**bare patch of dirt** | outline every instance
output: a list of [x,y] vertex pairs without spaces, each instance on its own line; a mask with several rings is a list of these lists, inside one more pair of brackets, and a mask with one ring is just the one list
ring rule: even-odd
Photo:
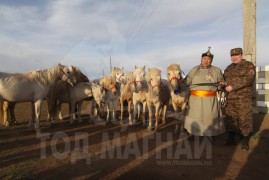
[[[266,179],[269,174],[268,170],[269,164],[269,114],[254,114],[254,133],[250,141],[250,150],[247,152],[241,150],[240,140],[237,136],[238,145],[224,148],[223,144],[226,138],[226,134],[209,139],[205,137],[196,137],[192,140],[188,140],[173,134],[175,124],[172,111],[169,112],[166,125],[160,125],[158,132],[148,132],[146,128],[141,124],[134,126],[121,125],[117,123],[98,123],[88,119],[88,115],[84,114],[84,118],[82,123],[78,123],[70,124],[68,120],[64,120],[55,124],[51,128],[46,127],[46,106],[45,102],[42,111],[42,134],[37,136],[33,129],[27,128],[27,122],[31,116],[30,104],[26,103],[21,103],[16,106],[16,115],[17,119],[21,124],[10,127],[0,127],[0,179],[18,179],[22,178],[33,179],[134,179],[142,178],[159,179],[257,179]],[[84,105],[85,114],[87,109],[87,104]],[[65,105],[64,112],[66,113],[68,108]]]

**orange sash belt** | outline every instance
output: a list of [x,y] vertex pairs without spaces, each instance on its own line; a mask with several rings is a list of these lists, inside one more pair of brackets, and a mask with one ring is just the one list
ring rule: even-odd
[[200,90],[191,90],[191,95],[194,96],[203,97],[216,96],[216,92],[214,91]]

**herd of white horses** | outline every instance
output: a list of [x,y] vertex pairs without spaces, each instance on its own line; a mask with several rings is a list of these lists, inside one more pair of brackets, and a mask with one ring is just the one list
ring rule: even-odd
[[[3,121],[5,125],[12,125],[16,123],[16,120],[14,112],[15,104],[21,102],[32,102],[32,117],[28,126],[34,126],[37,133],[40,133],[40,117],[42,101],[46,99],[48,103],[48,124],[53,123],[55,118],[62,119],[61,110],[62,103],[69,103],[70,122],[73,123],[75,119],[81,120],[81,113],[82,102],[85,100],[91,101],[93,106],[100,110],[101,106],[106,105],[107,109],[106,121],[117,121],[116,116],[116,108],[117,102],[120,102],[121,108],[120,118],[119,122],[123,122],[124,117],[124,102],[127,101],[128,105],[128,125],[138,124],[137,120],[141,118],[144,126],[147,126],[148,130],[157,130],[159,121],[166,124],[166,111],[167,107],[171,102],[175,113],[176,125],[175,132],[178,133],[183,127],[182,122],[183,122],[189,95],[189,89],[181,83],[183,79],[181,73],[180,65],[174,64],[167,66],[167,79],[162,79],[160,70],[156,68],[148,68],[135,66],[133,71],[124,73],[123,68],[114,67],[110,76],[105,76],[95,80],[90,81],[77,67],[58,64],[56,67],[50,68],[44,70],[34,71],[24,74],[15,73],[15,74],[0,72],[0,92]],[[92,110],[89,110],[90,118],[92,115]],[[140,112],[141,104],[143,109],[142,114]],[[145,119],[148,112],[148,123]],[[155,119],[155,125],[152,124]]]

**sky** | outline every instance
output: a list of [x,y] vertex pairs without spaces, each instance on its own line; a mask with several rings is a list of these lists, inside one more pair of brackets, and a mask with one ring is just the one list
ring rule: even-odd
[[[200,64],[201,53],[207,52],[209,45],[214,56],[213,65],[224,70],[230,63],[229,50],[236,47],[243,47],[243,23],[242,0],[138,0],[46,0],[0,0],[0,72],[25,73],[29,71],[49,68],[59,64],[78,66],[90,79],[110,74],[109,62],[111,58],[112,66],[123,67],[125,72],[134,70],[135,65],[139,66],[156,67],[162,70],[162,74],[166,75],[166,68],[168,64],[179,64],[186,75],[192,67]],[[269,0],[257,0],[256,17],[257,66],[269,65],[269,35]]]

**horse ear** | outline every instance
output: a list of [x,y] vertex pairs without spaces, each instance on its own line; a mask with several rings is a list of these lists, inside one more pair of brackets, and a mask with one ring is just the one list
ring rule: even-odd
[[169,64],[166,66],[169,67],[171,65]]
[[116,69],[115,65],[113,69],[116,70]]
[[135,69],[137,69],[137,66],[135,64]]
[[149,73],[151,69],[149,67],[148,69]]
[[145,70],[145,64],[143,67],[143,70]]
[[121,70],[123,71],[124,68],[122,66]]
[[76,72],[77,68],[73,66],[71,66],[73,72]]

